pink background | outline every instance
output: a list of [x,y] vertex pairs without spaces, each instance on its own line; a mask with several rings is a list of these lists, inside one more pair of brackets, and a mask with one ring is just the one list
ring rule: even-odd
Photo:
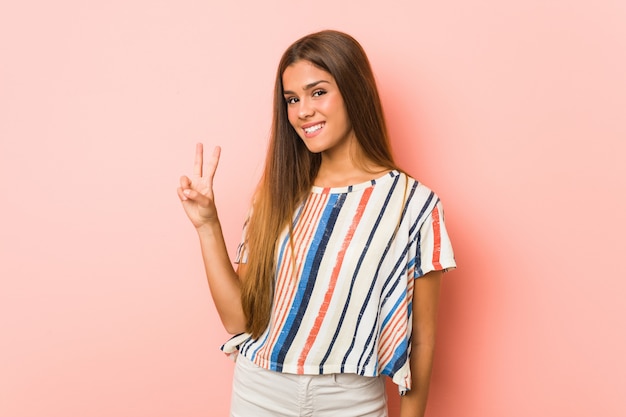
[[269,126],[274,71],[282,51],[295,39],[317,29],[334,28],[352,33],[366,48],[378,78],[399,164],[441,194],[460,269],[446,276],[442,296],[440,330],[428,417],[626,416],[625,317],[626,268],[622,262],[626,229],[626,3],[622,0],[591,2],[564,0],[385,2],[354,0],[234,2],[180,0],[44,1],[2,1],[0,14],[0,415],[9,417],[126,416],[227,416],[232,365],[217,348],[227,337],[217,318],[203,274],[197,239],[174,194],[179,175],[190,172],[195,141],[224,147],[216,188],[228,246],[234,253],[250,195],[261,168]]

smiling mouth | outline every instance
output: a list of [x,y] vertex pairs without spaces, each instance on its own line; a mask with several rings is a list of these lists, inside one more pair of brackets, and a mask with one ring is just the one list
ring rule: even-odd
[[323,122],[318,124],[304,128],[303,129],[306,134],[311,134],[319,130],[323,127],[325,123]]

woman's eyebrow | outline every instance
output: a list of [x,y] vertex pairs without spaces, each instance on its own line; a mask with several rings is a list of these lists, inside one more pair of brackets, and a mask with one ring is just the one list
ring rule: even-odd
[[[329,83],[330,85],[330,82],[325,80],[317,80],[319,81],[315,81],[304,86],[303,89],[305,91],[309,90],[314,87],[320,84],[321,83]],[[283,93],[284,94],[296,94],[292,91],[288,90],[284,90]]]

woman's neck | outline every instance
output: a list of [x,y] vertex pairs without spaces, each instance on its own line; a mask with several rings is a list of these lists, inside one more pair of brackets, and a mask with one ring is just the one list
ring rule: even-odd
[[327,188],[332,187],[340,187],[352,185],[368,181],[379,177],[390,170],[387,168],[379,166],[368,160],[361,161],[358,163],[351,158],[348,160],[338,160],[326,159],[322,156],[322,162],[319,169],[313,184],[316,186]]

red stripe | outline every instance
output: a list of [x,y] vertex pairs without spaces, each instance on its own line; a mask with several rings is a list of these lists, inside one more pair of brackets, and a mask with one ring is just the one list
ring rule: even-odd
[[413,298],[414,281],[413,274],[407,275],[407,288],[406,297],[394,312],[392,318],[388,324],[382,329],[379,343],[380,347],[378,352],[379,356],[380,368],[386,367],[389,361],[393,356],[394,351],[399,345],[400,341],[406,339],[407,335],[406,317],[408,316],[408,301]]
[[[290,244],[288,243],[283,256],[283,262],[278,272],[273,310],[275,314],[272,320],[271,331],[266,342],[258,352],[256,357],[258,365],[268,367],[269,350],[273,349],[283,327],[295,294],[298,286],[297,279],[292,278],[300,276],[303,264],[301,260],[307,251],[315,231],[314,226],[319,223],[319,218],[327,202],[329,195],[325,189],[321,194],[312,194],[306,203],[301,215],[301,219],[295,226],[293,233],[294,253],[292,253]],[[292,268],[292,255],[296,260],[296,272]]]
[[434,245],[432,263],[435,270],[441,270],[442,268],[440,263],[441,241],[440,220],[440,216],[439,211],[436,205],[432,212],[432,223],[434,238]]
[[308,355],[319,332],[331,301],[344,258],[350,243],[354,235],[356,229],[363,215],[366,206],[374,187],[370,187],[365,190],[357,208],[357,212],[343,241],[342,246],[331,274],[330,281],[321,306],[317,316],[305,343],[298,361],[298,373],[303,373],[304,363]]
[[398,341],[406,338],[407,336],[406,320],[407,314],[407,304],[405,299],[404,301],[394,312],[391,321],[386,325],[381,334],[379,343],[380,347],[378,354],[379,356],[380,367],[384,368],[393,356],[394,351],[399,344]]

